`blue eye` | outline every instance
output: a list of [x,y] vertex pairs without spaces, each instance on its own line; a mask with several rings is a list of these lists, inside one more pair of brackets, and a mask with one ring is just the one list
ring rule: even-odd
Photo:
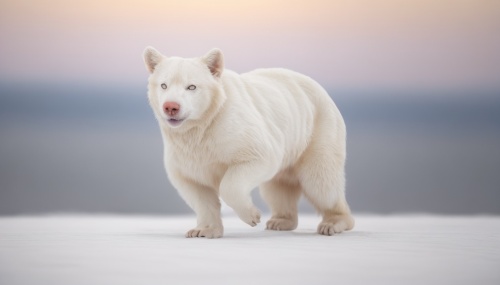
[[195,90],[196,88],[196,86],[194,85],[189,85],[187,88],[187,90]]
[[167,89],[167,85],[164,83],[162,83],[161,86],[162,89]]

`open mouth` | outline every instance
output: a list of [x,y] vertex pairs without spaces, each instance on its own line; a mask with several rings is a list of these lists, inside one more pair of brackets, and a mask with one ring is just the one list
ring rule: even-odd
[[170,119],[167,119],[168,124],[173,127],[176,127],[180,125],[184,120],[185,119],[168,118]]

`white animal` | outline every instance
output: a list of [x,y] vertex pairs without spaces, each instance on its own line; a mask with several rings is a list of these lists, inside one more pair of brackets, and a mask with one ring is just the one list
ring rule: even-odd
[[260,223],[260,212],[253,204],[250,192],[259,185],[262,196],[272,210],[272,216],[267,223],[268,230],[294,230],[298,224],[297,207],[299,199],[303,193],[323,217],[317,229],[319,234],[330,235],[352,229],[355,224],[345,197],[345,183],[346,131],[343,119],[338,109],[325,90],[316,82],[307,76],[284,69],[261,69],[241,74],[225,69],[222,52],[216,48],[199,58],[166,57],[152,47],[147,47],[144,52],[145,65],[150,73],[148,88],[149,102],[159,123],[164,144],[164,163],[168,177],[181,196],[197,215],[197,226],[186,233],[186,237],[217,238],[223,236],[223,226],[220,214],[221,205],[219,197],[237,213],[241,220],[252,226]]

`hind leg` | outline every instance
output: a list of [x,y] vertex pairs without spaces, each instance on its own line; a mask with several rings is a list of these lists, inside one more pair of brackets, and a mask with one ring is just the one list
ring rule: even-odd
[[297,226],[298,222],[297,211],[297,204],[302,192],[299,183],[287,183],[283,181],[279,181],[278,179],[274,179],[261,185],[260,190],[261,196],[271,209],[272,215],[271,219],[267,221],[266,228],[269,230],[276,230],[281,231],[294,230]]
[[323,235],[331,235],[345,231],[350,230],[354,227],[354,220],[351,214],[347,203],[344,198],[344,202],[337,202],[337,205],[333,209],[325,210],[322,214],[323,218],[322,222],[318,225],[317,232]]
[[322,216],[322,221],[318,226],[317,230],[319,234],[326,235],[331,235],[352,229],[354,226],[354,221],[349,207],[345,198],[345,194],[342,188],[342,179],[335,179],[336,184],[331,185],[327,187],[322,183],[310,181],[304,186],[304,192],[307,199],[313,204],[316,209]]
[[322,149],[321,155],[314,154],[314,149],[306,155],[306,159],[301,162],[299,175],[301,184],[306,198],[313,204],[316,209],[322,216],[322,221],[318,226],[318,233],[324,235],[331,235],[352,229],[354,226],[354,220],[346,200],[345,193],[345,176],[344,172],[345,158],[344,151],[335,152],[335,148],[330,147]]

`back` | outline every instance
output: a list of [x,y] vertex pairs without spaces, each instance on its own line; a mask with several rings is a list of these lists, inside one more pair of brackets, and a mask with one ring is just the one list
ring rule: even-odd
[[247,128],[255,125],[266,133],[263,137],[272,138],[271,144],[275,145],[276,149],[284,153],[284,167],[294,163],[307,146],[314,132],[315,122],[319,120],[334,127],[337,123],[340,114],[325,90],[317,83],[309,77],[289,70],[275,68],[277,69],[260,69],[239,75],[226,69],[221,79],[228,99],[226,103],[232,112],[237,113],[231,121],[238,121],[238,126]]

